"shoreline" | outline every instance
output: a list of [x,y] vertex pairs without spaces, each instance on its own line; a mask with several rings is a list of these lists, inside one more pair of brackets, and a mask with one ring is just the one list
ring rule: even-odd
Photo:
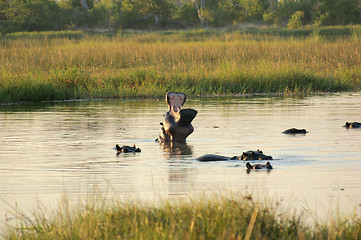
[[[269,97],[307,97],[327,95],[340,94],[344,94],[361,93],[361,90],[356,90],[352,91],[328,92],[297,93],[284,92],[264,93],[251,93],[217,94],[191,95],[187,95],[188,98],[216,98],[220,97],[223,98],[234,97],[238,98]],[[150,96],[148,97],[139,95],[141,96],[127,97],[109,97],[87,98],[78,98],[59,100],[54,100],[32,101],[7,102],[1,103],[0,101],[0,106],[4,107],[9,106],[32,104],[40,104],[62,103],[85,102],[100,101],[115,100],[113,101],[122,100],[131,100],[146,99],[150,99],[159,100],[164,98],[164,95],[154,96]]]

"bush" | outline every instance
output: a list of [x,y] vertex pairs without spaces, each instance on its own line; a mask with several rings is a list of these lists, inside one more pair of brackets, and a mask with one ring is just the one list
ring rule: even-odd
[[288,28],[292,29],[296,29],[301,27],[302,25],[302,18],[304,17],[304,13],[302,11],[298,11],[296,12],[292,15],[290,21],[289,19],[288,25],[287,23]]
[[198,24],[199,22],[199,21],[196,9],[194,6],[194,3],[189,2],[189,3],[184,4],[181,6],[177,12],[177,16],[176,19],[183,23],[187,26],[194,26]]
[[276,18],[275,15],[276,14],[272,11],[268,12],[263,15],[263,19],[268,25],[269,23],[269,25],[274,23]]

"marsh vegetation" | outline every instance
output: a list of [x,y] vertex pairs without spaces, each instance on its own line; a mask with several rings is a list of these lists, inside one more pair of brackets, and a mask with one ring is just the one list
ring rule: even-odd
[[192,95],[260,93],[297,93],[347,91],[359,90],[361,81],[361,49],[360,26],[345,28],[318,28],[311,31],[253,31],[249,32],[229,31],[196,30],[152,33],[144,32],[127,32],[122,34],[102,35],[79,32],[19,33],[6,35],[1,38],[0,61],[0,102],[59,100],[75,98],[110,97],[154,97],[163,96],[166,91],[180,91]]
[[361,235],[361,220],[356,217],[331,219],[329,223],[316,222],[312,227],[305,225],[301,216],[289,216],[286,212],[281,212],[277,204],[261,203],[252,199],[252,195],[242,196],[225,197],[218,196],[195,198],[188,201],[174,202],[164,202],[156,207],[132,202],[122,202],[116,201],[111,204],[107,204],[104,199],[97,197],[74,209],[70,206],[68,201],[64,200],[60,206],[51,217],[39,212],[33,216],[26,216],[14,227],[8,228],[5,237],[9,239],[359,239]]

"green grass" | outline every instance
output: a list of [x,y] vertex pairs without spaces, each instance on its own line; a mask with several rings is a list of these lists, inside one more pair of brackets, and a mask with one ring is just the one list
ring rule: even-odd
[[267,204],[254,201],[251,196],[234,196],[230,197],[212,196],[188,201],[164,202],[156,206],[149,206],[127,202],[114,201],[106,203],[104,199],[96,198],[76,208],[71,208],[68,201],[64,201],[55,214],[49,217],[42,213],[29,217],[25,217],[15,226],[9,227],[4,234],[5,239],[121,239],[361,239],[361,219],[357,217],[330,219],[328,223],[316,223],[311,227],[305,225],[300,217],[287,215],[284,211],[280,212],[280,206]]
[[361,26],[305,29],[295,31],[281,30],[236,31],[196,30],[165,32],[133,32],[118,34],[88,34],[80,32],[19,33],[0,37],[0,103],[6,102],[56,100],[76,98],[109,97],[158,97],[169,91],[182,91],[190,95],[259,93],[295,93],[302,94],[315,92],[358,91],[361,86]]
[[82,31],[49,31],[45,32],[19,32],[11,33],[3,35],[0,35],[0,38],[4,40],[19,39],[19,38],[27,40],[32,39],[46,39],[61,38],[76,39],[80,39],[85,37],[87,35]]

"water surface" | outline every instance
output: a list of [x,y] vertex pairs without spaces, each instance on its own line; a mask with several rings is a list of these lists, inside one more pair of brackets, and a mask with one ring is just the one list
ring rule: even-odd
[[[186,146],[163,146],[154,142],[159,133],[162,117],[167,109],[166,101],[153,99],[135,100],[105,100],[0,106],[0,219],[2,223],[12,221],[13,207],[32,211],[38,202],[55,208],[63,193],[70,196],[87,196],[96,189],[113,193],[120,197],[130,197],[141,201],[150,202],[169,197],[188,197],[200,193],[224,192],[231,193],[247,193],[283,202],[286,208],[307,210],[318,216],[324,216],[336,213],[347,214],[361,211],[361,129],[346,129],[342,127],[346,121],[361,121],[361,93],[345,93],[301,98],[283,98],[275,97],[191,98],[184,104],[197,110],[198,114],[193,123],[195,130],[189,137]],[[270,171],[254,171],[247,173],[244,162],[237,161],[199,163],[196,158],[204,154],[218,154],[226,156],[240,155],[244,151],[259,149],[275,159],[271,162],[274,168]],[[115,145],[135,145],[143,149],[141,153],[116,155]],[[304,128],[309,132],[305,135],[295,136],[286,135],[281,132],[291,127]]]

